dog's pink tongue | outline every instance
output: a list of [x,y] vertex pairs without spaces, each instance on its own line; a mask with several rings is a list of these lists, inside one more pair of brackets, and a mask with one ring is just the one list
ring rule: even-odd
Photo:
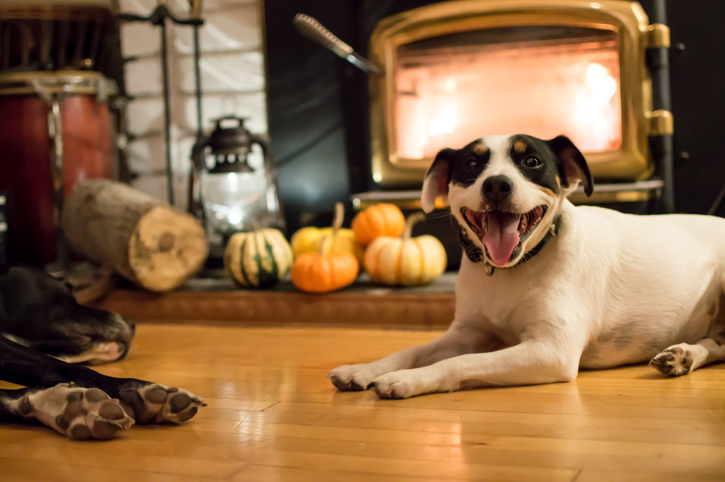
[[520,237],[518,228],[520,217],[514,214],[494,212],[488,214],[488,225],[487,230],[482,240],[494,265],[501,267],[507,263],[510,258],[513,251],[520,241]]

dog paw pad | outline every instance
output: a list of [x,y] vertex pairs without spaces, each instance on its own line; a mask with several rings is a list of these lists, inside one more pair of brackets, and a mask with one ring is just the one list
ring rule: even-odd
[[673,346],[664,350],[653,358],[649,364],[665,375],[676,376],[681,376],[690,373],[693,361],[693,358],[689,350],[681,346]]
[[199,407],[205,407],[206,403],[199,397],[187,391],[158,384],[153,384],[127,391],[121,394],[121,401],[130,407],[134,414],[138,423],[143,424],[168,422],[178,424],[188,421],[196,415]]
[[118,400],[112,399],[104,392],[98,389],[77,388],[72,384],[61,384],[48,389],[41,390],[28,394],[19,401],[18,411],[21,416],[28,418],[34,418],[64,435],[76,440],[84,440],[95,439],[103,440],[113,438],[119,431],[130,428],[134,424],[134,420],[123,410]]

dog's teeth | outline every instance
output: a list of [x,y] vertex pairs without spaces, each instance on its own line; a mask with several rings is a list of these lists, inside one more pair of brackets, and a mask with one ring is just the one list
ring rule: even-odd
[[526,230],[527,224],[527,216],[528,215],[525,214],[521,215],[518,230],[520,234],[524,234]]

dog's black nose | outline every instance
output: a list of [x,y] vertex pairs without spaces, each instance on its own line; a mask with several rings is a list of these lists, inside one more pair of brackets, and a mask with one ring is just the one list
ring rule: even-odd
[[513,183],[509,177],[502,175],[498,175],[487,178],[484,182],[482,188],[483,195],[487,203],[494,207],[506,200],[511,196],[513,188]]

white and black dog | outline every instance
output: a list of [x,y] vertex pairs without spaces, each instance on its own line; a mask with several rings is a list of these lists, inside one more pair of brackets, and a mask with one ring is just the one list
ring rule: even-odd
[[665,375],[682,375],[711,362],[725,360],[725,321],[718,313],[725,280],[725,219],[693,215],[635,216],[596,207],[575,207],[567,198],[581,181],[587,196],[593,191],[592,178],[582,153],[563,135],[547,141],[524,135],[484,137],[459,150],[445,149],[438,154],[425,179],[421,198],[423,209],[430,213],[438,196],[445,198],[462,229],[461,241],[466,251],[457,281],[455,318],[445,335],[427,344],[404,350],[372,363],[338,367],[328,375],[335,386],[342,390],[373,388],[381,398],[397,398],[476,387],[540,384],[575,380],[579,368],[601,369],[648,361]]

